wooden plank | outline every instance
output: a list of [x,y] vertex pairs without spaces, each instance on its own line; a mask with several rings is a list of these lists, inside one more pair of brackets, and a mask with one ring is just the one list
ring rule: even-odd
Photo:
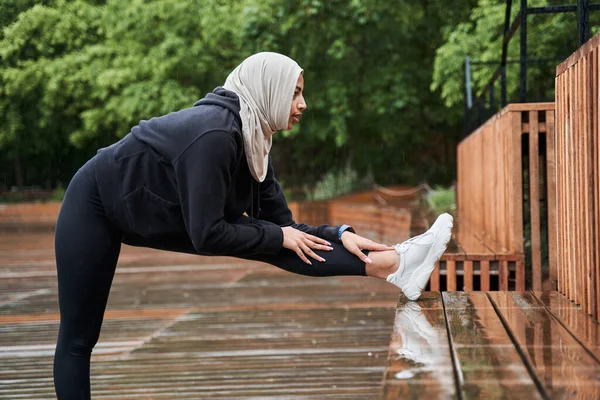
[[508,111],[513,111],[517,112],[526,111],[543,111],[550,110],[554,109],[555,103],[553,102],[541,102],[539,103],[514,103],[510,104],[505,107]]
[[596,212],[595,221],[595,242],[594,246],[595,256],[595,267],[596,283],[595,281],[596,306],[593,315],[596,321],[600,321],[600,109],[600,49],[595,49],[595,64],[592,70],[594,76],[593,91],[593,120],[595,144],[594,156],[595,158],[595,197],[596,203],[595,208]]
[[[547,132],[547,123],[545,122],[539,122],[538,120],[538,133]],[[523,123],[522,126],[522,132],[530,132],[530,123]],[[545,111],[545,113],[549,112],[550,111]],[[543,109],[542,112],[544,112]]]
[[446,263],[446,269],[447,287],[447,291],[454,291],[457,289],[456,272],[456,262],[453,260],[447,260]]
[[[581,150],[580,146],[581,140],[581,88],[580,69],[578,65],[574,65],[574,88],[575,106],[573,119],[574,125],[573,134],[573,165],[574,163],[573,178],[574,188],[573,195],[573,221],[577,221],[582,222],[580,218],[581,216],[582,183],[582,164],[578,154]],[[575,259],[573,264],[577,270],[574,271],[575,279],[575,296],[577,304],[581,304],[584,300],[583,263],[582,256],[583,250],[582,232],[580,228],[576,230],[571,228],[573,234],[575,248],[574,255]]]
[[524,399],[537,399],[541,397],[523,362],[485,293],[479,292],[466,293],[462,292],[445,292],[443,296],[448,327],[452,345],[459,371],[458,375],[462,398],[483,398],[488,395],[497,398]]
[[[521,170],[522,159],[521,152],[521,113],[511,113],[510,124],[511,129],[510,134],[512,139],[511,146],[511,157],[510,161],[511,167],[511,194],[509,198],[509,202],[511,206],[509,210],[510,220],[514,230],[514,236],[517,238],[523,238],[523,201],[522,190],[523,184]],[[517,253],[523,253],[523,239],[519,239],[516,243],[517,247],[515,249]]]
[[525,276],[525,266],[524,259],[523,261],[522,259],[515,262],[515,290],[518,291],[525,291],[526,287]]
[[577,306],[563,295],[557,292],[534,292],[535,297],[548,309],[550,313],[568,329],[586,348],[591,353],[595,356],[597,360],[600,360],[600,324],[594,321],[592,317],[584,312],[582,308]]
[[483,243],[481,239],[474,234],[473,234],[463,236],[463,241],[460,242],[460,246],[466,254],[466,259],[475,260],[475,259],[482,260],[480,259],[495,260],[497,256]]
[[600,373],[600,365],[542,305],[536,299],[532,293],[500,292],[488,292],[488,296],[497,307],[497,311],[507,325],[516,344],[549,398],[584,398],[597,399],[600,394],[600,388],[597,384],[597,380]]
[[582,79],[582,130],[581,135],[582,139],[582,154],[579,156],[583,158],[584,199],[582,219],[584,223],[585,235],[583,243],[584,247],[583,252],[585,273],[584,278],[585,294],[585,310],[591,315],[595,306],[594,301],[595,271],[593,261],[592,247],[593,235],[592,229],[594,216],[593,203],[593,177],[592,168],[593,156],[592,152],[593,146],[593,137],[591,133],[591,116],[590,99],[591,95],[590,68],[590,53],[587,56],[581,59]]
[[439,291],[440,289],[440,263],[439,261],[435,263],[435,265],[434,270],[430,278],[429,283],[429,291]]
[[472,291],[473,289],[473,261],[467,260],[463,262],[463,273],[464,291]]
[[574,230],[576,250],[575,253],[576,260],[574,266],[577,268],[575,272],[576,278],[576,302],[585,306],[585,283],[584,279],[585,275],[584,244],[585,231],[583,216],[583,203],[585,199],[584,183],[585,179],[583,168],[584,163],[582,159],[579,155],[584,151],[582,147],[583,120],[582,116],[583,110],[583,103],[582,70],[581,63],[577,63],[574,67],[575,77],[575,99],[576,103],[574,123],[575,127],[573,132],[574,146],[574,154],[575,176],[574,174],[575,185],[574,214],[574,221],[578,221],[578,229]]
[[432,398],[457,398],[452,359],[446,328],[446,323],[440,292],[427,292],[418,302],[408,301],[403,295],[399,298],[389,350],[388,361],[384,376],[381,399],[387,399],[431,397]]
[[[448,246],[446,252],[442,256],[442,260],[446,260],[449,259],[457,261],[464,261],[467,256],[462,247],[460,243],[456,240],[451,240]],[[456,227],[455,230],[456,232]]]
[[548,231],[549,271],[549,276],[552,290],[556,290],[558,278],[557,267],[557,225],[556,221],[557,215],[557,209],[556,166],[555,143],[555,123],[554,119],[555,111],[546,111],[546,123],[547,127],[546,136],[546,159],[547,181],[547,207],[548,219],[547,223]]
[[483,260],[481,261],[480,262],[480,285],[481,291],[489,291],[490,289],[490,268],[489,261],[487,260]]
[[[569,98],[567,112],[568,117],[565,135],[565,164],[564,185],[563,189],[565,194],[565,218],[563,222],[566,229],[565,236],[566,250],[568,248],[565,266],[567,272],[566,281],[568,285],[568,297],[574,299],[576,289],[574,284],[576,283],[574,274],[575,260],[575,252],[572,247],[573,237],[573,233],[568,225],[566,225],[568,221],[572,221],[573,215],[573,211],[572,202],[573,198],[572,191],[573,170],[574,164],[572,158],[572,145],[574,125],[573,127],[575,100],[568,91]],[[570,87],[574,85],[573,70],[569,68],[568,72],[566,86]]]
[[600,46],[600,34],[597,34],[582,46],[564,61],[556,67],[556,75],[557,77],[565,73],[569,69],[576,64],[579,60],[587,55],[587,54]]
[[564,99],[564,83],[563,85],[564,76],[560,76],[556,78],[556,105],[557,107],[555,117],[555,134],[556,178],[556,225],[557,229],[556,234],[556,266],[558,278],[558,290],[562,293],[566,293],[565,284],[563,262],[564,255],[563,236],[564,229],[558,229],[559,226],[562,226],[564,207],[564,203],[562,185],[563,168],[564,168],[563,156],[564,118],[565,114]]
[[567,251],[569,244],[569,233],[566,224],[570,215],[568,190],[568,186],[570,162],[568,151],[569,147],[569,133],[571,130],[572,103],[568,99],[569,94],[567,88],[570,84],[570,71],[566,74],[562,78],[563,94],[563,109],[561,115],[564,117],[561,126],[562,133],[561,137],[562,147],[561,156],[562,154],[561,163],[562,167],[561,176],[562,208],[561,222],[560,226],[564,227],[561,231],[562,240],[561,247],[564,251],[561,259],[561,263],[563,272],[564,292],[570,298],[571,292],[572,280],[569,279],[572,270],[569,265],[572,252]]
[[540,198],[539,187],[539,144],[538,121],[538,111],[529,111],[529,123],[530,127],[529,136],[529,165],[530,215],[531,248],[532,264],[532,285],[534,290],[541,290],[542,285],[541,262],[540,214],[539,199]]
[[[575,114],[574,110],[576,99],[569,93],[571,100],[569,103],[568,115],[569,113],[568,126],[566,136],[566,160],[567,170],[565,176],[565,191],[567,202],[567,214],[564,223],[567,224],[567,221],[573,221],[573,200],[572,183],[574,178],[574,163],[572,158],[573,150],[573,137]],[[566,247],[568,250],[567,268],[568,274],[567,280],[569,284],[568,298],[575,299],[577,289],[576,286],[576,279],[575,268],[576,264],[574,247],[571,242],[575,239],[569,225],[564,225],[567,229],[566,236]],[[575,85],[573,69],[568,69],[568,84],[570,88]]]
[[508,273],[509,275],[508,266],[508,261],[504,260],[500,260],[498,261],[499,265],[499,290],[503,291],[507,291],[508,289]]

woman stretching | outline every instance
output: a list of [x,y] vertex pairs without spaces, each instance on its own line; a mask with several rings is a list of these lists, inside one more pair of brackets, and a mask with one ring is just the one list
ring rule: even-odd
[[393,247],[379,244],[357,235],[348,225],[316,227],[295,223],[269,158],[272,136],[277,130],[290,129],[298,122],[306,106],[303,96],[303,71],[295,61],[277,53],[258,53],[246,59],[229,75],[223,87],[218,87],[190,108],[142,121],[117,143],[102,149],[75,174],[68,187],[57,221],[55,238],[60,314],[60,325],[54,361],[54,383],[58,399],[90,399],[90,356],[99,336],[106,305],[122,243],[132,245],[193,254],[231,256],[268,263],[297,274],[321,277],[343,275],[371,276],[384,279],[400,288],[409,299],[417,299],[426,285],[437,261],[445,250],[451,235],[452,217],[443,213],[428,231]]

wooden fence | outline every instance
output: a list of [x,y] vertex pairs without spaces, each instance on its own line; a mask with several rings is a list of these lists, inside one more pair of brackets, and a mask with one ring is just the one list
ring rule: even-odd
[[0,204],[0,229],[43,228],[53,228],[57,219],[61,204],[60,202],[48,202],[46,203],[28,203]]
[[410,237],[411,215],[410,211],[406,209],[365,204],[356,204],[339,201],[332,201],[330,204],[330,223],[333,225],[346,223],[350,225],[363,236],[382,243],[391,244],[403,241]]
[[[394,197],[416,197],[423,188],[407,188],[391,190],[386,188],[375,188],[374,192],[365,192],[342,197],[325,202],[313,202],[291,203],[290,207],[296,220],[314,225],[325,223],[334,224],[346,223],[351,225],[363,236],[388,244],[394,244],[409,238],[412,219],[411,208],[414,212],[414,205],[406,198],[402,199]],[[505,253],[497,254],[479,241],[470,240],[462,244],[453,241],[436,266],[428,286],[428,290],[464,290],[468,291],[489,290],[525,290],[524,257],[522,253],[509,254]],[[407,208],[400,208],[396,206],[400,205]]]
[[[548,258],[550,281],[556,281],[555,247],[546,245],[554,242],[556,233],[554,229],[547,229],[555,225],[555,214],[546,210],[554,210],[555,193],[554,128],[554,103],[529,103],[508,105],[460,143],[457,150],[458,174],[457,179],[458,241],[468,255],[473,245],[486,247],[500,260],[524,254],[524,239],[531,242],[531,276],[527,277],[528,288],[542,290],[542,258]],[[525,289],[520,280],[525,277],[524,269],[517,256],[515,267],[517,290]]]
[[556,140],[557,170],[557,227],[558,235],[556,239],[558,272],[558,290],[577,303],[597,320],[600,314],[600,138],[599,125],[600,89],[599,85],[600,45],[600,34],[595,36],[564,62],[557,67],[556,74],[557,135]]
[[293,202],[288,205],[296,221],[314,225],[329,224],[333,225],[340,224],[350,224],[360,235],[375,241],[386,243],[394,243],[408,239],[410,235],[411,215],[410,210],[388,206],[378,206],[372,202],[363,201],[362,197],[373,198],[373,193],[369,192],[365,196],[361,196],[360,202],[349,202],[344,198],[327,201],[309,202]]

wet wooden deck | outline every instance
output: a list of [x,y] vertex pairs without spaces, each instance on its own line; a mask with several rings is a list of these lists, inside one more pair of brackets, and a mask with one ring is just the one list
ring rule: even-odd
[[600,326],[565,297],[556,292],[429,292],[417,302],[410,302],[401,296],[397,309],[382,393],[384,399],[408,398],[433,399],[439,398],[470,399],[600,399]]
[[[265,264],[244,262],[232,258],[200,257],[124,246],[113,284],[101,335],[92,357],[92,398],[113,399],[278,398],[300,397],[313,399],[334,398],[370,399],[378,397],[386,364],[398,290],[384,281],[357,277],[313,278],[294,275]],[[0,399],[55,399],[52,382],[52,359],[59,322],[52,234],[48,233],[0,234]]]
[[[600,326],[560,294],[535,292],[430,292],[417,302],[407,302],[391,284],[370,278],[342,277],[319,279],[293,275],[264,264],[245,262],[230,258],[202,257],[124,247],[113,286],[99,344],[94,351],[92,366],[92,392],[95,399],[291,398],[320,399],[326,398],[363,399],[387,398],[522,399],[600,399]],[[58,313],[52,233],[0,234],[0,399],[53,399],[52,358],[58,325]]]

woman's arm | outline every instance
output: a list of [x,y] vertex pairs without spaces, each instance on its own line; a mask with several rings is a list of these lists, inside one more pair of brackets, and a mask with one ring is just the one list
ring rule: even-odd
[[277,254],[282,248],[284,237],[281,227],[275,224],[245,224],[241,225],[227,223],[224,218],[224,206],[230,189],[232,172],[236,162],[237,152],[237,145],[230,133],[223,131],[212,131],[206,133],[189,146],[175,161],[174,165],[182,211],[186,229],[195,249],[202,254],[239,256],[263,253]]
[[[325,224],[316,227],[301,223],[297,224],[294,220],[281,187],[274,175],[274,171],[271,160],[269,159],[268,171],[264,182],[260,183],[260,212],[259,219],[271,222],[282,227],[290,226],[306,233],[340,244],[342,243],[338,238],[338,232],[341,225],[331,226]],[[349,232],[354,232],[350,227]]]

